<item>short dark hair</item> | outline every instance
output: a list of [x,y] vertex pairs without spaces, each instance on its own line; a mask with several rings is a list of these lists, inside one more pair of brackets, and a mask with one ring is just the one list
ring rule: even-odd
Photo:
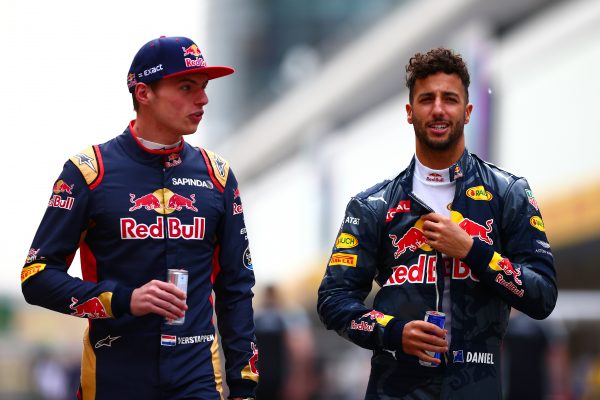
[[[131,93],[132,97],[133,107],[135,112],[137,112],[139,109],[139,103],[136,98],[135,93],[135,89],[133,93]],[[158,85],[158,81],[154,81],[156,82],[152,82],[145,84],[150,87],[150,89],[154,91]]]
[[416,80],[425,78],[431,75],[441,72],[448,74],[457,74],[461,79],[465,92],[467,103],[469,96],[468,90],[470,83],[470,76],[466,65],[461,56],[446,48],[436,48],[429,50],[426,54],[417,53],[411,58],[406,66],[406,85],[409,90],[409,100],[411,104],[413,100],[413,93]]

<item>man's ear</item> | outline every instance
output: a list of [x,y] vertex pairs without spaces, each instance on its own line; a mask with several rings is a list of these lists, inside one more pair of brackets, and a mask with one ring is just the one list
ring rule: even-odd
[[152,89],[147,85],[144,83],[138,83],[135,88],[135,92],[134,93],[139,104],[148,104],[153,95]]
[[410,104],[406,104],[407,121],[410,125],[411,124],[413,123],[412,116],[412,107]]

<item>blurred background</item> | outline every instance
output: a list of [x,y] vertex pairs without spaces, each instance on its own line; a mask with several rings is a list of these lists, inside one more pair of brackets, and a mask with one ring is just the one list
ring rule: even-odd
[[[73,1],[5,0],[0,7],[1,74],[0,127],[9,150],[0,162],[7,195],[1,240],[5,265],[0,270],[0,399],[69,399],[77,385],[82,336],[86,321],[26,305],[20,293],[19,274],[52,186],[65,160],[83,147],[116,137],[134,116],[125,78],[134,53],[148,40],[163,35],[192,37],[210,65],[231,65],[238,71],[233,76],[210,82],[205,117],[197,133],[187,141],[216,151],[230,161],[240,184],[257,282],[255,302],[261,357],[265,356],[263,376],[272,379],[268,387],[281,388],[286,399],[363,399],[368,374],[370,352],[350,344],[322,326],[315,312],[316,293],[349,197],[381,180],[393,177],[406,167],[414,152],[414,133],[405,116],[404,67],[412,54],[439,46],[451,47],[464,56],[471,72],[470,98],[475,107],[466,134],[468,148],[480,156],[528,180],[541,207],[558,274],[559,298],[554,314],[541,323],[515,313],[505,345],[505,381],[507,398],[600,399],[600,205],[600,130],[596,121],[600,83],[600,0],[419,0],[232,0],[180,1],[168,7],[156,0],[94,3]],[[69,272],[80,276],[77,260]],[[268,365],[282,365],[267,374]],[[277,398],[265,392],[263,398]]]

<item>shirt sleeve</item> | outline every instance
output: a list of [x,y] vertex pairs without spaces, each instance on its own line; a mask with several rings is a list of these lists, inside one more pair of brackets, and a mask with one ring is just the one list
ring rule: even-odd
[[83,280],[68,275],[68,269],[82,240],[85,236],[89,221],[90,190],[79,170],[71,161],[67,161],[60,176],[54,183],[45,214],[36,233],[21,273],[21,282],[23,295],[28,303],[40,306],[62,313],[84,318],[115,318],[129,310],[130,291],[111,281],[96,282]]
[[317,308],[320,318],[327,328],[334,330],[341,336],[364,348],[398,350],[401,346],[401,333],[405,322],[367,307],[364,302],[370,291],[377,272],[378,255],[380,239],[379,224],[375,212],[359,198],[353,198],[349,203],[321,284],[318,291]]
[[255,282],[253,267],[243,214],[243,208],[237,181],[231,170],[224,191],[225,212],[219,227],[218,236],[219,243],[213,260],[216,273],[213,287],[216,296],[215,303],[219,332],[221,336],[226,362],[226,377],[231,397],[239,396],[243,397],[254,396],[255,387],[258,381],[257,363],[258,359],[258,350],[256,343],[252,303],[253,294],[252,289]]
[[556,303],[557,297],[556,276],[551,248],[547,238],[539,207],[526,180],[521,178],[515,181],[508,191],[504,199],[501,227],[502,252],[495,251],[492,246],[475,239],[471,250],[464,260],[471,268],[480,280],[489,286],[511,306],[536,319],[546,318],[552,311]]

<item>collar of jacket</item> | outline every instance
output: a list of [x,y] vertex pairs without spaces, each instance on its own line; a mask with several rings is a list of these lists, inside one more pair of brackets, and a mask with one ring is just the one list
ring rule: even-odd
[[[468,177],[471,155],[466,148],[458,161],[454,164],[448,168],[449,172],[450,180],[454,181]],[[412,181],[415,169],[416,160],[416,156],[413,156],[409,165],[403,173],[401,178],[402,180],[402,185],[408,192],[412,192]]]
[[144,147],[137,137],[134,128],[135,120],[132,120],[122,134],[117,137],[118,142],[133,159],[144,163],[153,164],[158,163],[162,165],[170,157],[176,157],[177,155],[183,159],[187,147],[183,137],[179,146],[173,149],[161,150],[154,150]]

